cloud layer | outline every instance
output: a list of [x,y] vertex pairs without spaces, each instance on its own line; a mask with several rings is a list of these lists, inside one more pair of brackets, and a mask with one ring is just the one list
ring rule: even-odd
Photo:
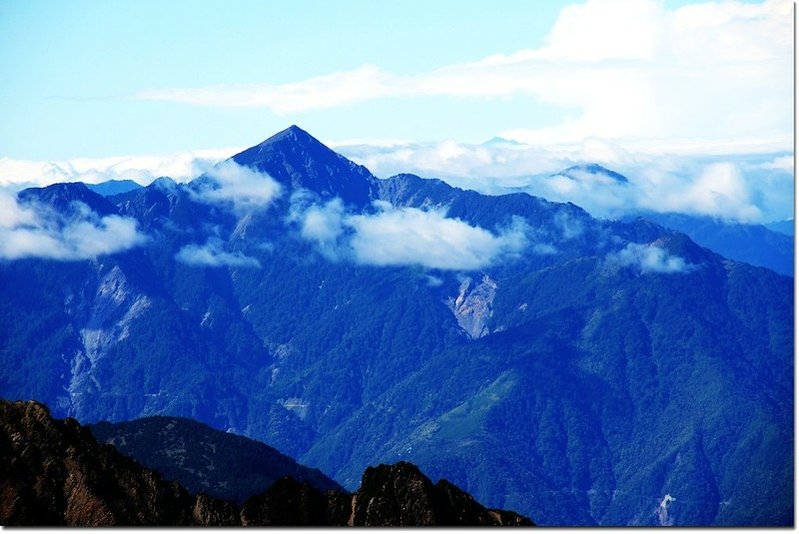
[[55,183],[80,181],[89,184],[95,184],[110,180],[122,180],[129,179],[145,186],[157,178],[167,176],[179,182],[184,182],[192,179],[212,168],[213,165],[239,151],[234,148],[189,151],[162,155],[141,155],[101,158],[78,158],[66,161],[51,162],[44,161],[17,160],[6,157],[0,157],[0,187],[19,189],[24,187],[49,185]]
[[33,203],[20,204],[14,196],[6,193],[0,193],[0,258],[10,260],[25,258],[42,258],[67,261],[88,259],[124,251],[146,243],[147,237],[138,231],[137,221],[130,218],[111,215],[100,217],[84,205],[77,206],[72,215],[68,217],[55,213],[44,206]]

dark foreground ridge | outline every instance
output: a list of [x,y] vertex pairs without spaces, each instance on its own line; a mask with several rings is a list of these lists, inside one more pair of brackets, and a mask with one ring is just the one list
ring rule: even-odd
[[534,525],[529,519],[512,512],[486,509],[470,496],[445,480],[434,484],[413,465],[405,462],[369,468],[364,473],[360,489],[353,494],[331,490],[323,493],[306,482],[301,483],[289,477],[281,478],[265,492],[248,500],[242,507],[201,494],[193,495],[177,483],[168,481],[121,454],[112,446],[99,444],[89,430],[73,419],[54,420],[44,405],[33,401],[23,402],[0,401],[0,522],[4,525],[130,526],[143,525],[176,526],[276,526],[280,525],[379,526],[444,525],[472,526],[503,525]]

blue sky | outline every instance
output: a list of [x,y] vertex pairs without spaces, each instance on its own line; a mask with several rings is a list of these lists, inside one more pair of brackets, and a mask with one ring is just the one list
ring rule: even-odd
[[[0,157],[35,160],[59,160],[251,145],[294,122],[324,140],[393,139],[422,142],[449,139],[475,144],[505,132],[547,131],[584,114],[585,95],[560,101],[544,91],[481,91],[467,95],[455,95],[425,86],[438,69],[478,62],[488,56],[545,48],[564,9],[583,2],[479,1],[254,1],[216,2],[188,1],[0,1],[0,107]],[[283,111],[263,106],[231,107],[214,102],[199,105],[157,92],[259,83],[279,88],[336,73],[350,73],[369,65],[390,84],[408,84],[406,92],[373,95],[321,107],[295,106]],[[692,2],[666,0],[654,3],[659,11],[650,15],[660,19]],[[741,98],[732,98],[731,106],[772,96],[758,93],[760,88],[741,87]],[[761,128],[766,135],[785,133],[791,120]],[[618,132],[593,132],[587,124],[585,135],[612,136]],[[577,74],[573,84],[596,83]],[[595,47],[588,35],[580,46]],[[753,39],[773,39],[772,35],[752,35]],[[784,87],[784,79],[771,81]],[[705,140],[715,134],[703,131]],[[631,138],[639,134],[631,127]]]
[[[34,159],[53,159],[240,145],[254,142],[295,121],[318,134],[336,137],[409,136],[417,133],[430,138],[455,135],[479,138],[474,122],[487,122],[501,128],[501,119],[474,121],[460,129],[425,120],[424,129],[419,123],[423,116],[452,122],[462,110],[439,102],[416,102],[408,109],[380,105],[279,118],[263,109],[223,110],[160,102],[137,102],[124,98],[139,91],[172,87],[198,87],[217,84],[284,83],[357,67],[370,62],[402,75],[539,45],[565,2],[547,2],[532,10],[528,1],[502,2],[502,9],[488,9],[485,2],[465,1],[410,2],[406,1],[277,2],[139,1],[132,2],[62,1],[13,1],[0,3],[0,72],[6,73],[0,89],[0,118],[5,126],[0,134],[0,149],[5,156]],[[412,111],[419,119],[399,120]]]

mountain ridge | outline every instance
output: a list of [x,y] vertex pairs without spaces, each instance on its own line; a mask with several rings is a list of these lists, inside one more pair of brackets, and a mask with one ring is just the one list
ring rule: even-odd
[[249,498],[268,489],[276,480],[289,476],[300,483],[307,482],[320,491],[334,490],[343,491],[342,487],[319,471],[303,466],[266,444],[234,434],[222,432],[188,418],[155,416],[119,423],[100,422],[89,426],[94,436],[99,442],[113,445],[118,450],[150,469],[157,471],[170,480],[175,480],[192,493],[203,492],[214,498],[231,501],[241,505]]

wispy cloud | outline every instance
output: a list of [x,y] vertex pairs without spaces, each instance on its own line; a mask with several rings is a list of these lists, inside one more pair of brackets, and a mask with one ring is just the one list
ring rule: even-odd
[[147,241],[147,237],[139,231],[136,219],[113,215],[99,216],[84,205],[78,205],[70,216],[59,214],[38,203],[19,203],[13,195],[0,191],[0,258],[10,260],[25,258],[42,258],[66,261],[88,259],[124,251],[143,244]]
[[652,244],[645,244],[629,243],[626,247],[617,252],[611,253],[606,257],[606,262],[610,265],[624,267],[631,267],[641,273],[659,273],[663,274],[684,273],[694,270],[696,266],[687,262],[684,258],[671,254],[664,249]]
[[190,244],[181,248],[175,256],[176,261],[189,265],[209,267],[248,267],[257,268],[261,266],[260,262],[255,258],[246,255],[238,251],[232,252],[225,251],[223,242],[217,238],[210,238],[208,242],[202,245]]
[[262,107],[267,108],[280,115],[317,109],[322,109],[387,96],[393,92],[391,87],[396,78],[371,65],[364,65],[354,70],[334,73],[313,77],[302,81],[284,84],[221,85],[203,88],[179,88],[144,91],[132,96],[138,100],[169,101],[198,105],[222,107]]
[[346,244],[341,241],[346,238],[345,220],[346,214],[343,203],[340,198],[336,198],[324,204],[313,204],[302,207],[296,202],[300,198],[295,196],[292,217],[300,221],[300,232],[302,237],[316,244],[320,252],[330,260],[338,260],[350,252]]
[[199,189],[195,193],[196,197],[203,202],[226,205],[230,206],[233,210],[239,213],[244,213],[263,208],[267,206],[282,193],[282,186],[269,175],[238,164],[231,160],[227,160],[213,167],[205,175],[209,180],[198,185]]
[[677,146],[739,141],[775,143],[786,149],[791,145],[792,46],[792,3],[787,0],[768,0],[764,3],[710,2],[669,10],[659,0],[589,0],[564,8],[543,47],[440,68],[415,75],[396,75],[372,65],[284,84],[264,84],[152,90],[133,95],[137,99],[229,107],[264,107],[279,115],[322,109],[382,98],[428,96],[496,98],[520,95],[570,111],[561,123],[548,128],[531,130],[522,125],[501,135],[535,144],[578,142],[589,136]]

